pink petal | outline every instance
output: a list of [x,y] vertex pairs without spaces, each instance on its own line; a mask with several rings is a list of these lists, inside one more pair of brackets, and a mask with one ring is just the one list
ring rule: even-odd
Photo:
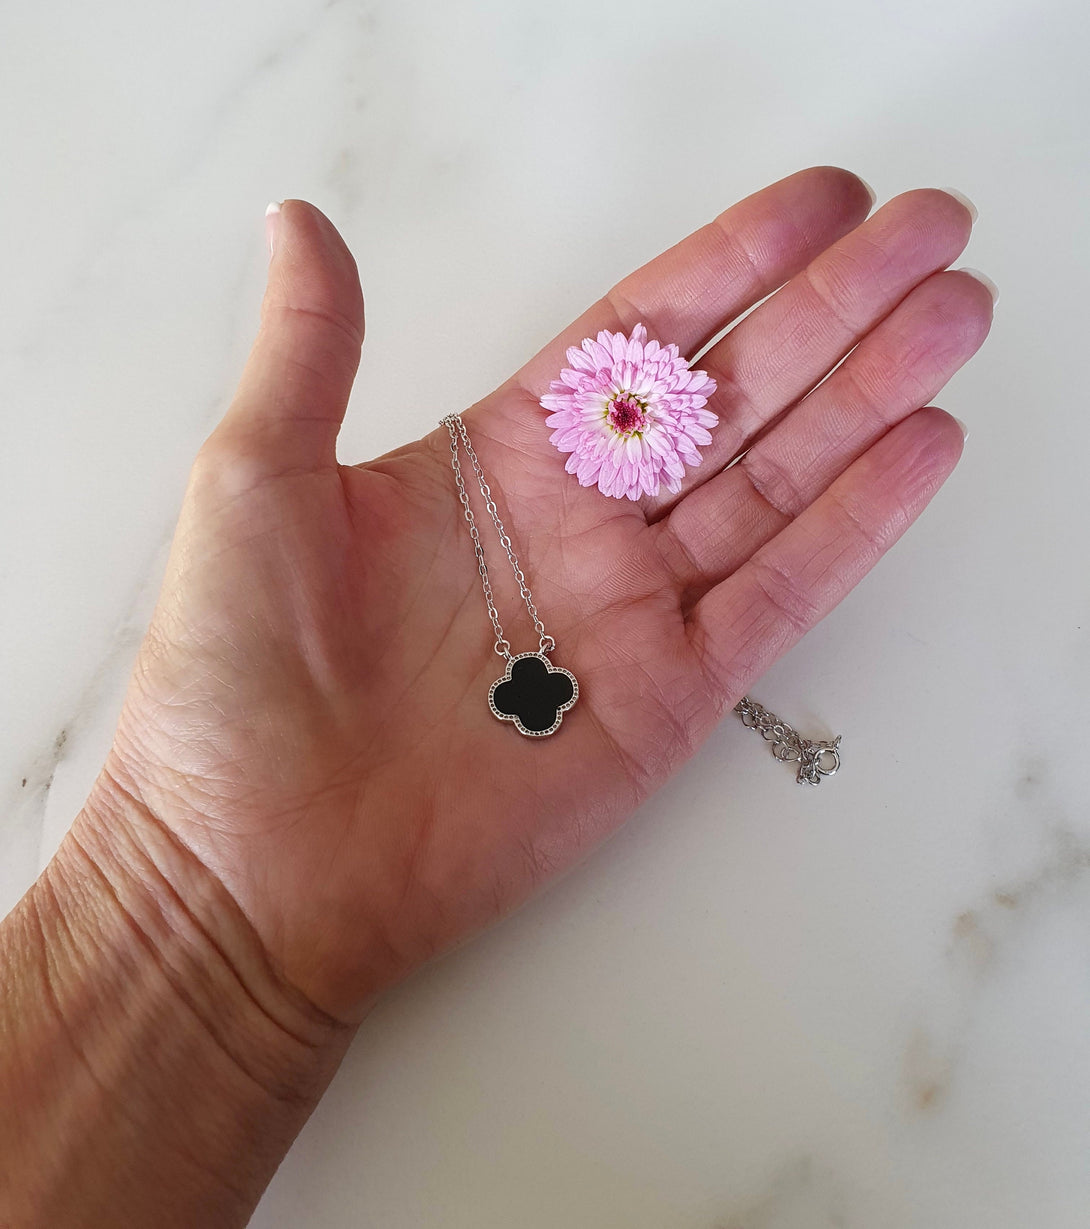
[[644,438],[648,444],[649,449],[655,454],[659,456],[667,456],[672,450],[669,442],[664,432],[652,431],[645,434]]
[[591,409],[598,413],[605,411],[605,403],[601,393],[595,389],[583,389],[571,396],[571,404],[575,407],[582,410]]
[[611,352],[599,341],[588,338],[583,341],[583,347],[594,364],[595,371],[609,367],[612,362]]
[[601,467],[600,462],[594,457],[583,455],[579,459],[576,470],[582,480],[583,477],[592,477],[600,471]]
[[690,392],[702,394],[706,397],[715,391],[716,385],[715,381],[702,371],[690,372],[691,378],[689,388]]
[[582,372],[592,373],[595,369],[594,365],[590,357],[583,349],[572,346],[567,349],[567,358],[571,367]]
[[630,386],[630,390],[636,395],[646,400],[653,389],[655,383],[653,373],[645,367],[640,369]]

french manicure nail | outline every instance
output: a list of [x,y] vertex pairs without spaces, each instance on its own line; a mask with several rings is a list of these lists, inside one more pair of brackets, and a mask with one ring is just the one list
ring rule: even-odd
[[979,213],[978,209],[968,196],[959,190],[951,187],[943,187],[940,190],[952,196],[965,206],[969,212],[973,223],[977,220]]
[[275,241],[279,226],[281,206],[279,202],[270,202],[265,211],[266,227],[266,233],[269,249],[269,255],[270,261],[275,253]]
[[963,421],[955,416],[952,416],[958,424],[962,431],[963,435],[963,441],[967,441],[969,434],[969,429]]
[[995,282],[978,269],[966,266],[961,266],[957,271],[964,272],[981,282],[988,290],[992,297],[993,305],[998,301],[999,293],[999,289]]

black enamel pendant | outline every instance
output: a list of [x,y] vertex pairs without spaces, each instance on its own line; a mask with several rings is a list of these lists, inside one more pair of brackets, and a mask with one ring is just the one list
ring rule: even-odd
[[488,697],[489,707],[497,719],[513,722],[519,733],[532,737],[542,737],[553,733],[560,727],[563,714],[575,704],[579,692],[578,683],[574,675],[565,669],[553,666],[544,654],[531,652],[517,655],[509,659],[505,673],[491,684]]

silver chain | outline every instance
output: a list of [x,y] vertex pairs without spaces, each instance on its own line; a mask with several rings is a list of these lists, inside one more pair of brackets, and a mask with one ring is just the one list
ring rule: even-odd
[[485,476],[460,415],[455,413],[442,418],[441,425],[446,425],[450,438],[452,465],[459,497],[472,540],[489,615],[495,634],[494,652],[508,660],[512,658],[512,648],[504,634],[493,595],[483,549],[462,473],[459,455],[459,441],[467,454],[478,482],[482,498],[508,559],[529,615],[539,636],[539,651],[545,655],[555,648],[555,640],[546,632],[510,539],[504,527]]
[[840,766],[840,734],[832,741],[814,741],[802,738],[795,729],[749,697],[743,697],[734,708],[747,727],[754,729],[772,744],[771,750],[775,758],[781,762],[798,763],[796,779],[799,783],[818,785],[822,777],[834,775]]
[[[450,435],[451,461],[459,498],[472,540],[489,615],[495,635],[494,652],[510,661],[513,655],[512,648],[503,631],[491,586],[483,548],[462,472],[459,455],[459,443],[464,448],[473,469],[485,505],[508,559],[529,615],[539,636],[540,652],[546,654],[555,648],[555,640],[546,632],[510,539],[504,527],[481,465],[459,414],[453,413],[440,420]],[[783,763],[798,763],[796,781],[817,786],[823,777],[835,775],[840,766],[840,734],[833,741],[815,741],[802,738],[795,729],[746,695],[734,706],[744,725],[754,729],[770,742],[773,756]]]

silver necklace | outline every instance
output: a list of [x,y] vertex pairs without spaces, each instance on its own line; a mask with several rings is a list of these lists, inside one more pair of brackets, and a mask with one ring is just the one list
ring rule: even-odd
[[[473,545],[488,613],[494,632],[494,651],[507,662],[504,674],[490,685],[487,705],[498,719],[512,723],[521,735],[544,738],[559,729],[564,713],[574,705],[579,695],[578,681],[570,671],[553,665],[547,656],[557,647],[554,639],[546,631],[508,533],[503,524],[482,467],[459,414],[452,413],[440,420],[450,435],[451,462],[458,494]],[[502,626],[494,598],[483,548],[461,469],[459,446],[465,451],[475,475],[487,511],[510,564],[522,598],[539,638],[539,650],[514,654]],[[796,781],[813,785],[840,769],[840,735],[828,743],[804,739],[792,727],[752,699],[744,696],[733,709],[747,727],[757,730],[771,745],[773,756],[781,762],[798,764]]]
[[[545,737],[559,729],[563,716],[576,702],[579,692],[578,680],[571,672],[553,665],[547,655],[556,648],[554,639],[546,632],[509,536],[504,527],[481,466],[460,416],[452,413],[441,420],[450,434],[451,460],[459,497],[472,540],[489,615],[495,635],[493,650],[507,661],[506,670],[488,689],[488,706],[499,720],[512,722],[520,734],[530,737]],[[522,597],[539,638],[538,651],[514,654],[501,625],[492,590],[483,548],[461,470],[459,442],[464,449],[474,471],[485,505],[510,564]]]

